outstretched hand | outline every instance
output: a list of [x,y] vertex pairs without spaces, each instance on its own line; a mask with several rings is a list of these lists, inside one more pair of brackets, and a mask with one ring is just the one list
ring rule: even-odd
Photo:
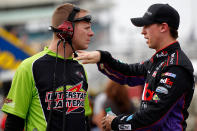
[[111,131],[111,125],[114,118],[115,120],[116,116],[112,115],[109,115],[104,117],[103,118],[101,122],[102,123],[102,127],[104,130],[105,131]]
[[101,55],[99,51],[85,51],[79,50],[77,51],[78,57],[75,58],[78,60],[82,60],[82,63],[85,64],[92,64],[96,63],[100,61]]

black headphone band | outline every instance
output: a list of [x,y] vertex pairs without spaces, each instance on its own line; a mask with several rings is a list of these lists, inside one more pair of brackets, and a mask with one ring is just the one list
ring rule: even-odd
[[74,18],[76,14],[77,13],[81,10],[80,9],[79,7],[73,7],[73,9],[68,18],[68,21],[73,22]]
[[[68,17],[68,21],[72,22],[72,25],[74,29],[74,23],[73,23],[74,21],[75,23],[74,18],[76,14],[76,13],[80,12],[80,8],[79,7],[75,7],[74,5],[72,12],[71,12]],[[51,25],[48,29],[48,30],[59,33],[64,33],[64,31],[58,29],[52,26]]]

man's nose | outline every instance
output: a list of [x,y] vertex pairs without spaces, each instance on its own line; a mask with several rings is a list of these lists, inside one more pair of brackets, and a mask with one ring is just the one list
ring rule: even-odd
[[89,34],[91,37],[94,36],[94,33],[91,29],[89,33]]
[[143,26],[141,34],[145,35],[146,33],[145,28]]

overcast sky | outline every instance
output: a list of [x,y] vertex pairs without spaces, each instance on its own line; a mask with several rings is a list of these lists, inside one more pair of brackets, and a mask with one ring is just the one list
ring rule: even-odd
[[[172,6],[179,12],[180,16],[179,36],[183,39],[187,38],[190,33],[192,28],[196,28],[197,17],[196,16],[196,9],[197,1],[195,0],[112,0],[115,4],[111,12],[111,14],[113,17],[114,24],[112,25],[116,27],[117,28],[114,28],[113,32],[119,31],[118,28],[121,28],[122,31],[123,29],[126,34],[128,30],[136,30],[136,27],[130,23],[130,18],[136,17],[140,17],[144,15],[149,6],[155,3],[167,3]],[[120,35],[118,33],[114,33],[113,36],[116,39],[113,41],[118,41],[123,38],[115,37]],[[139,32],[138,35],[140,35]]]

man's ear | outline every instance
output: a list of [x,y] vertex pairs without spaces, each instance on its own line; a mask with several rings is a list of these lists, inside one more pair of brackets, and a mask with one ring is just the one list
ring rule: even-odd
[[167,23],[162,23],[161,26],[160,30],[162,33],[168,31],[169,29],[169,27]]

